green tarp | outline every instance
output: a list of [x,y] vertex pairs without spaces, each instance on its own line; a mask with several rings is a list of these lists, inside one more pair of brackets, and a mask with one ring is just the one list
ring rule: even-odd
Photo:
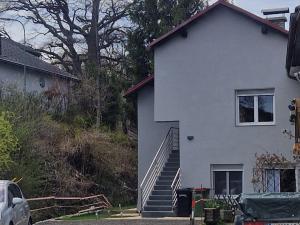
[[300,220],[300,193],[256,193],[254,194],[242,194],[239,200],[240,205],[242,210],[249,219],[268,220]]

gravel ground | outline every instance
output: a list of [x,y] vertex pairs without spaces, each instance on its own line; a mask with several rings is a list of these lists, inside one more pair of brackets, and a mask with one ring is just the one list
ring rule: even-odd
[[[113,219],[115,220],[100,220],[94,221],[96,220],[84,221],[48,221],[36,223],[36,225],[190,225],[190,221],[188,219],[186,220],[180,220],[176,219],[172,220],[168,220],[162,219],[163,220],[155,219],[126,219],[122,220],[118,219]],[[200,221],[196,221],[195,225],[200,225]]]

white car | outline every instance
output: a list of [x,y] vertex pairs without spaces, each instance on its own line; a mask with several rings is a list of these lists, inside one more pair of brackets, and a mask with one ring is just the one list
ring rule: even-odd
[[0,180],[0,225],[31,225],[32,221],[30,213],[30,209],[28,204],[21,191],[17,184],[13,182],[4,180]]

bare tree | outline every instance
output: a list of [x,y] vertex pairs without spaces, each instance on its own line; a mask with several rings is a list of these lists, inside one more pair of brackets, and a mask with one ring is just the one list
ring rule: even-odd
[[126,19],[129,9],[133,3],[133,0],[7,0],[3,7],[4,11],[12,15],[17,15],[22,19],[30,22],[37,26],[35,37],[43,35],[46,37],[47,43],[39,50],[55,64],[63,66],[67,71],[80,76],[83,72],[83,68],[87,69],[91,75],[95,77],[97,91],[95,98],[95,105],[97,112],[96,126],[99,127],[101,122],[101,102],[104,84],[101,72],[103,70],[100,65],[104,65],[111,64],[115,67],[115,62],[120,63],[119,53],[125,40],[126,34]]
[[129,0],[40,0],[9,0],[3,8],[7,12],[14,13],[20,17],[37,25],[39,29],[38,34],[47,36],[49,40],[40,51],[48,56],[54,63],[63,65],[65,69],[78,75],[82,73],[82,63],[91,64],[97,66],[102,59],[116,60],[118,56],[112,52],[115,46],[123,42],[125,38],[126,24],[122,19],[126,18],[128,10],[133,2]]

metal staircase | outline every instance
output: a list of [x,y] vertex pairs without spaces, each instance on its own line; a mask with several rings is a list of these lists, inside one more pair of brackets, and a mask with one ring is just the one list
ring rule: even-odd
[[140,187],[141,195],[141,211],[143,217],[159,217],[174,216],[174,208],[177,202],[176,191],[180,186],[180,175],[179,142],[179,128],[171,128],[162,143],[153,161],[142,182]]

